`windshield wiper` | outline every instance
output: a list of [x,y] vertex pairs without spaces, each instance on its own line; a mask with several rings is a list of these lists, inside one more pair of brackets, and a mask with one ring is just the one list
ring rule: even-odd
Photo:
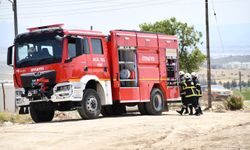
[[25,60],[21,61],[23,62],[17,63],[17,67],[20,68],[21,67],[25,67],[29,66],[29,64],[33,61],[31,60],[27,59]]
[[[38,61],[36,64],[37,65],[44,64],[48,64],[52,62],[50,61],[54,62],[56,60],[61,59],[57,57],[46,57],[48,58],[43,58],[39,60]],[[49,62],[46,62],[47,61]]]

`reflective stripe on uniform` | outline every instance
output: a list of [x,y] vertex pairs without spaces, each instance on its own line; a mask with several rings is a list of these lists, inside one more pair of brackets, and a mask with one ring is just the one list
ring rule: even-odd
[[194,86],[191,86],[183,88],[183,90],[190,89],[194,89],[196,87]]

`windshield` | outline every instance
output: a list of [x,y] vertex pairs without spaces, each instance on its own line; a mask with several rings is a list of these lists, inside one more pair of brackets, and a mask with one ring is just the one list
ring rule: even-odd
[[61,62],[62,56],[62,38],[58,35],[49,35],[49,34],[41,36],[41,34],[38,36],[33,36],[35,35],[30,36],[28,35],[25,37],[16,40],[16,67],[19,68],[31,66],[35,66],[47,64],[57,63]]

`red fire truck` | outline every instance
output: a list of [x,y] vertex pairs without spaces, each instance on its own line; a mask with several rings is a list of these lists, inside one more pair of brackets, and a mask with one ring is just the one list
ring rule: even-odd
[[157,33],[123,30],[114,30],[110,31],[110,35],[106,36],[101,32],[89,30],[71,30],[63,29],[61,23],[56,25],[28,28],[29,32],[17,35],[14,41],[14,45],[8,48],[7,64],[14,67],[15,100],[21,114],[29,113],[35,122],[52,121],[55,110],[64,111],[77,110],[83,119],[93,119],[98,117],[100,113],[104,116],[123,115],[126,111],[126,106],[133,106],[137,105],[141,114],[158,115],[162,113],[167,102],[179,100],[178,73],[178,45],[176,37]]

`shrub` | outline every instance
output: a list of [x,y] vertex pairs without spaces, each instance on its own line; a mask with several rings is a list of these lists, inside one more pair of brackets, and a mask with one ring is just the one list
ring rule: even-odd
[[226,102],[227,106],[230,110],[238,110],[243,108],[243,100],[241,96],[235,96],[233,95],[232,97],[228,98]]

